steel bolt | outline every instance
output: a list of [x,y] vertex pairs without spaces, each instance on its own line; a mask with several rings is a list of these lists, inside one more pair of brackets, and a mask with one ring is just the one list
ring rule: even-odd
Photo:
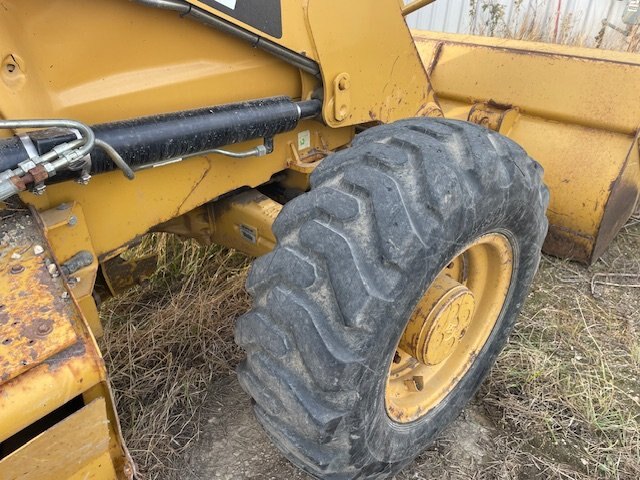
[[16,275],[22,273],[25,269],[25,267],[21,265],[15,265],[11,267],[10,273],[14,275]]
[[74,226],[78,223],[78,220],[76,216],[72,215],[73,216],[69,217],[68,222],[67,222],[69,226],[73,227]]
[[37,328],[37,333],[41,335],[48,335],[52,330],[52,326],[50,325],[45,323],[41,323]]
[[92,177],[88,174],[83,174],[75,181],[79,184],[84,185],[88,185],[89,182]]

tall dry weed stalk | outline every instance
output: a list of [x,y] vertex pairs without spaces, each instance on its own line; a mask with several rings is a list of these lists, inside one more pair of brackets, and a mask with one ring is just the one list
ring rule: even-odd
[[[469,31],[473,34],[532,41],[608,49],[632,52],[640,52],[640,29],[636,26],[625,31],[621,28],[616,29],[604,24],[597,36],[581,31],[580,27],[583,11],[559,13],[555,9],[550,13],[546,13],[548,0],[536,0],[525,6],[524,0],[513,0],[511,14],[507,15],[510,0],[470,0],[469,13]],[[615,24],[621,24],[621,19],[602,19]]]

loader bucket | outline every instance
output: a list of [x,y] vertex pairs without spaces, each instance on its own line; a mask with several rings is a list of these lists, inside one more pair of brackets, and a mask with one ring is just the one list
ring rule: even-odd
[[549,254],[588,263],[596,261],[634,211],[640,187],[640,166],[638,132],[640,124],[640,56],[633,54],[492,38],[414,31],[413,36],[446,117],[472,121],[493,129],[513,139],[543,166],[551,197],[548,215],[550,226],[544,249]]

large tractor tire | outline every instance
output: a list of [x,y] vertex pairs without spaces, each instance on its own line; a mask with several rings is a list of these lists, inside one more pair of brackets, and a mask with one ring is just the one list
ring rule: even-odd
[[312,189],[286,205],[273,226],[279,243],[273,252],[255,261],[246,284],[254,299],[254,308],[237,322],[236,339],[248,354],[237,370],[242,387],[254,398],[257,417],[277,447],[295,464],[316,477],[334,479],[387,478],[400,470],[434,440],[437,434],[461,412],[490,370],[510,334],[538,266],[542,242],[547,230],[545,211],[549,201],[540,166],[512,141],[484,128],[463,122],[439,119],[412,119],[367,130],[356,138],[352,147],[326,158],[312,175]]

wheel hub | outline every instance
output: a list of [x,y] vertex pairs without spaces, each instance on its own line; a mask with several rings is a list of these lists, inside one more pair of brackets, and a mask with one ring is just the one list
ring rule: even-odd
[[410,423],[423,417],[443,400],[456,386],[475,362],[497,323],[509,291],[513,269],[513,252],[508,238],[498,232],[482,236],[462,249],[437,276],[418,301],[398,342],[395,353],[390,362],[385,394],[386,411],[391,420],[398,423]]
[[408,353],[425,365],[438,365],[451,355],[455,348],[466,332],[473,316],[475,308],[475,297],[469,289],[446,274],[440,274],[416,308],[405,330],[399,346]]

